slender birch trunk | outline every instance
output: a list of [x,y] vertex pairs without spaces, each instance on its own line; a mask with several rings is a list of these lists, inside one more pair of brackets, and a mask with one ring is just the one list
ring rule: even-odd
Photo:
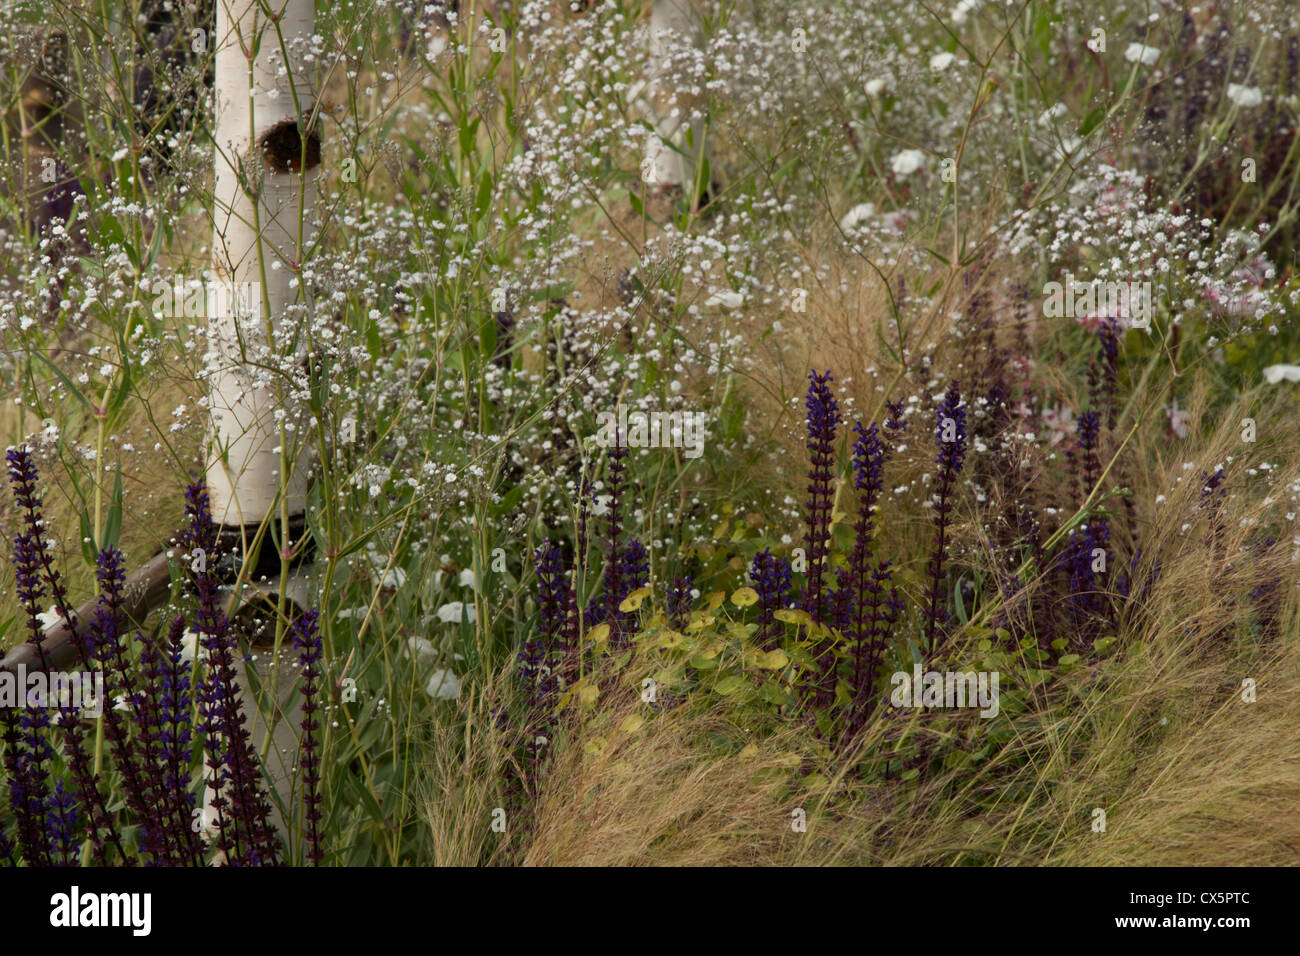
[[646,98],[655,134],[647,139],[643,163],[647,181],[659,186],[680,186],[687,196],[698,198],[695,180],[705,149],[706,124],[701,119],[687,120],[693,105],[690,98],[678,96],[674,103],[673,90],[668,86],[666,62],[672,51],[683,39],[698,45],[701,39],[701,24],[691,0],[655,0],[651,13],[649,50],[652,71],[647,79]]
[[[281,514],[298,515],[304,510],[307,481],[306,444],[297,434],[283,432],[280,369],[305,357],[305,337],[291,334],[304,315],[297,272],[313,207],[320,142],[308,142],[306,172],[297,171],[303,160],[300,127],[313,114],[315,69],[296,56],[313,32],[314,8],[310,0],[218,0],[215,71],[215,173],[213,267],[220,285],[231,290],[233,306],[210,318],[215,362],[209,365],[214,444],[206,475],[214,517],[220,524],[256,529],[277,506]],[[269,16],[279,10],[278,24]]]
[[[207,361],[213,444],[206,475],[214,519],[223,527],[242,530],[246,554],[261,525],[275,523],[286,544],[289,521],[304,511],[309,460],[306,430],[295,425],[298,416],[287,401],[289,389],[283,373],[301,364],[306,355],[306,305],[298,273],[310,236],[320,152],[319,139],[314,132],[315,63],[304,58],[315,25],[313,0],[217,0],[215,44],[215,165],[213,269],[228,306],[209,315],[211,349]],[[289,807],[299,721],[296,712],[284,711],[294,685],[287,650],[257,663],[262,695],[252,692],[247,665],[241,662],[237,674],[254,744],[262,752],[279,799]],[[273,589],[281,600],[294,600],[300,580],[279,581]],[[205,811],[210,811],[213,792],[205,791]],[[271,542],[270,526],[263,531],[263,542]]]

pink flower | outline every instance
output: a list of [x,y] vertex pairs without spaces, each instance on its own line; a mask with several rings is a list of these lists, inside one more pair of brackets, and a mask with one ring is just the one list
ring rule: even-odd
[[1053,446],[1057,445],[1068,435],[1074,432],[1074,415],[1071,409],[1061,403],[1053,407],[1045,408],[1042,414],[1042,420],[1050,436],[1049,444]]
[[1093,312],[1077,318],[1078,324],[1086,331],[1092,333],[1096,332],[1101,326],[1104,320],[1110,317]]
[[909,210],[899,210],[885,214],[882,218],[884,224],[886,228],[895,233],[901,235],[905,233],[912,215]]
[[1179,438],[1185,438],[1189,435],[1190,412],[1180,409],[1175,398],[1166,409],[1166,413],[1169,418],[1171,431]]

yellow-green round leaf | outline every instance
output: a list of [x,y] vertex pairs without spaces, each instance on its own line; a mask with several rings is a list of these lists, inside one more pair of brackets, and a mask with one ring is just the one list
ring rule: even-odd
[[773,617],[777,620],[787,623],[791,623],[807,625],[812,623],[811,615],[807,612],[800,609],[779,609],[773,612]]
[[638,610],[646,597],[651,594],[651,589],[647,587],[643,587],[633,591],[620,603],[619,610],[624,613],[629,613]]
[[759,654],[755,662],[760,669],[777,670],[786,666],[790,662],[784,651],[779,648]]
[[676,649],[681,647],[686,641],[686,636],[676,631],[670,630],[663,633],[657,642],[657,646],[664,649]]
[[738,691],[743,683],[743,677],[739,675],[730,675],[719,681],[714,687],[715,692],[724,696],[728,696]]
[[759,595],[753,588],[747,587],[743,587],[738,589],[732,594],[731,599],[732,603],[741,608],[752,606],[759,600]]
[[602,623],[588,631],[586,639],[591,643],[596,644],[600,644],[608,641],[610,632],[610,627],[608,623]]
[[643,717],[637,713],[632,713],[625,718],[620,725],[620,730],[630,733],[639,729],[644,725],[645,721]]

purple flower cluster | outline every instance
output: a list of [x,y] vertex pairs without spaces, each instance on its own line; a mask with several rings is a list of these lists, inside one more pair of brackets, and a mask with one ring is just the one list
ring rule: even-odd
[[789,560],[774,554],[768,548],[757,554],[751,564],[750,575],[759,598],[757,603],[758,611],[757,630],[755,634],[755,641],[767,651],[776,647],[782,633],[782,625],[774,619],[774,612],[787,606],[788,597],[792,581],[792,572]]
[[319,742],[317,738],[319,701],[320,662],[322,655],[322,642],[318,627],[319,611],[314,608],[302,613],[293,624],[293,644],[298,653],[303,678],[302,693],[303,698],[299,763],[302,771],[305,834],[308,860],[313,866],[319,865],[323,857],[323,842],[320,832],[321,810]]
[[186,513],[189,523],[184,542],[191,555],[202,553],[203,562],[192,578],[198,595],[196,627],[206,654],[206,678],[198,690],[200,731],[204,736],[209,773],[208,786],[213,792],[217,845],[231,865],[264,865],[278,863],[279,841],[271,820],[272,807],[262,788],[258,759],[249,735],[238,692],[236,669],[237,642],[220,603],[218,584],[210,570],[216,550],[217,530],[211,518],[208,492],[200,480],[186,488]]
[[559,672],[564,660],[576,644],[576,620],[574,595],[565,569],[560,545],[547,539],[535,552],[534,561],[538,578],[538,627],[536,633],[524,642],[519,653],[519,676],[528,691],[535,710],[547,712],[555,705]]
[[824,373],[810,372],[810,382],[806,403],[806,445],[810,458],[807,490],[808,496],[806,508],[808,576],[801,603],[804,609],[819,623],[826,619],[829,609],[824,590],[823,578],[827,563],[831,513],[834,495],[833,490],[836,432],[840,417],[838,404],[830,388],[832,377],[829,370]]
[[939,468],[937,486],[934,498],[934,516],[935,530],[934,543],[928,568],[930,580],[925,649],[930,655],[937,651],[941,626],[945,623],[941,616],[945,603],[944,564],[946,554],[947,532],[952,520],[952,502],[965,458],[967,438],[966,429],[966,410],[961,401],[961,395],[958,382],[953,380],[937,410],[935,432],[939,450],[936,460]]
[[[124,557],[116,549],[102,549],[97,560],[99,599],[83,633],[72,632],[81,667],[104,672],[103,726],[125,805],[110,808],[101,770],[90,757],[80,708],[65,700],[55,705],[0,709],[0,736],[16,839],[0,830],[0,860],[38,865],[73,865],[84,841],[95,864],[203,865],[205,849],[194,826],[195,799],[190,790],[196,702],[208,759],[209,783],[217,789],[218,845],[232,865],[277,863],[280,850],[256,755],[249,739],[235,678],[236,640],[219,603],[217,584],[203,563],[193,582],[198,595],[197,627],[207,658],[206,678],[198,682],[185,655],[185,617],[176,616],[164,641],[125,634]],[[8,473],[24,523],[14,542],[14,560],[32,641],[41,639],[38,602],[51,597],[64,620],[76,624],[61,580],[47,548],[35,467],[26,448],[7,452]],[[318,756],[314,753],[320,650],[313,611],[294,627],[305,670],[303,766],[308,793],[307,827],[310,859],[319,860]],[[191,555],[213,556],[217,536],[201,481],[186,490],[188,529],[184,537]],[[58,762],[49,737],[57,731],[70,782],[52,773]],[[121,835],[127,827],[136,827],[134,854]]]
[[687,624],[692,598],[693,585],[689,575],[681,575],[676,578],[668,589],[666,596],[666,608],[668,620],[671,626],[678,629],[684,628]]

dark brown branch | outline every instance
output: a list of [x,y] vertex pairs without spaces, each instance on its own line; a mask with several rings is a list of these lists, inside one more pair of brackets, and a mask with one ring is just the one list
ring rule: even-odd
[[[124,626],[129,622],[141,623],[150,611],[164,603],[169,596],[171,583],[168,559],[165,552],[160,552],[139,568],[127,575],[124,583],[121,622]],[[74,630],[66,621],[61,621],[48,631],[41,643],[47,667],[53,669],[66,669],[77,666],[78,660]],[[10,649],[0,662],[0,670],[14,671],[21,663],[29,673],[41,669],[40,655],[35,644],[21,643]],[[83,637],[89,632],[98,597],[87,602],[76,610],[76,636]]]

